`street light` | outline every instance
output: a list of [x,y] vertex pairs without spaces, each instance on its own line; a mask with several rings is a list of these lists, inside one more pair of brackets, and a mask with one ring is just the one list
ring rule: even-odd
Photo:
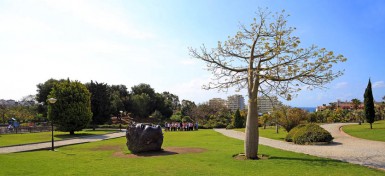
[[121,132],[121,121],[123,113],[123,111],[119,111],[120,113],[119,124],[120,122],[119,126]]
[[[53,119],[51,116],[51,133],[52,131],[51,137],[51,141],[52,145],[51,147],[51,151],[54,151],[54,137],[53,132],[54,130]],[[58,99],[53,98],[49,98],[48,101],[50,105],[54,104],[57,100]]]

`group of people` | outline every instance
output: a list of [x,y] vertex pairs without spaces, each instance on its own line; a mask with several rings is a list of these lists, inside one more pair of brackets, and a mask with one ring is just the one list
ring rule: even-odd
[[165,125],[165,131],[191,131],[198,130],[198,123],[196,122],[195,124],[190,122],[170,122],[172,123],[166,122]]

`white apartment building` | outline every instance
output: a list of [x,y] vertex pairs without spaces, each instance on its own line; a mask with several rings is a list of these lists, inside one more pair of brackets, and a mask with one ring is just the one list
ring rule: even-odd
[[243,96],[241,95],[236,94],[236,95],[229,96],[227,100],[227,106],[230,110],[235,111],[238,109],[241,110],[245,109],[245,101]]
[[227,101],[221,98],[213,98],[209,100],[209,105],[212,106],[227,106]]
[[258,113],[262,113],[261,114],[265,113],[272,112],[274,107],[282,104],[278,99],[278,98],[274,96],[275,97],[270,97],[270,98],[266,96],[261,96],[263,97],[258,97],[257,101],[258,103]]

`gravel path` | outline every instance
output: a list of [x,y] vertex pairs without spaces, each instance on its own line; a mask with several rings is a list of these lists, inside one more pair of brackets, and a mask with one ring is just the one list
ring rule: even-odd
[[[322,157],[330,158],[371,167],[377,168],[385,171],[385,142],[372,141],[363,139],[356,138],[348,135],[341,130],[341,127],[345,125],[350,125],[350,123],[336,123],[334,124],[330,124],[320,125],[322,127],[331,133],[334,138],[333,143],[326,145],[297,145],[290,143],[266,138],[262,137],[259,138],[260,144],[265,145],[284,150],[292,151]],[[245,138],[245,134],[242,132],[232,130],[220,129],[216,129],[214,130],[226,136],[242,140]]]
[[[77,144],[92,142],[98,141],[115,138],[122,137],[126,135],[126,131],[122,131],[124,132],[111,133],[103,135],[96,135],[81,137],[72,139],[57,141],[54,142],[55,149],[57,147],[70,145]],[[51,142],[44,142],[42,143],[30,144],[17,146],[7,147],[1,147],[0,150],[0,154],[20,152],[37,150],[46,149],[50,149],[51,147]]]

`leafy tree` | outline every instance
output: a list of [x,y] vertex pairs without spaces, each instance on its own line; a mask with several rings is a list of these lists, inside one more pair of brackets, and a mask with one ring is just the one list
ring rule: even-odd
[[177,110],[179,109],[181,105],[179,101],[179,97],[178,96],[171,93],[165,91],[165,92],[162,93],[163,97],[165,97],[166,101],[168,101],[171,105],[172,110],[176,111]]
[[145,94],[146,94],[150,97],[155,97],[155,90],[148,84],[140,83],[142,84],[137,85],[132,87],[131,90],[132,94],[136,95]]
[[113,85],[109,87],[109,88],[111,103],[112,108],[111,113],[116,116],[120,114],[120,111],[130,111],[132,107],[132,104],[130,100],[130,96],[126,86],[124,85]]
[[356,118],[359,116],[356,116],[355,112],[357,111],[361,103],[362,102],[358,99],[355,98],[351,100],[351,101],[353,105],[353,109],[356,111],[352,113],[354,117],[358,120],[359,125],[361,125],[361,118]]
[[155,110],[151,115],[150,117],[154,119],[158,119],[159,120],[163,119],[163,116],[161,112],[157,110]]
[[173,113],[173,106],[171,101],[164,96],[164,94],[162,94],[156,93],[155,98],[156,96],[156,106],[154,108],[156,109],[153,111],[158,111],[162,114],[162,118],[158,120],[162,120],[170,118]]
[[15,118],[20,122],[28,122],[33,120],[37,114],[36,112],[36,108],[33,107],[35,106],[23,106],[20,105],[16,106],[8,107],[8,109],[6,113],[5,112],[5,117],[8,119]]
[[53,88],[55,84],[65,81],[64,79],[58,80],[52,78],[43,83],[38,84],[37,86],[37,90],[36,99],[41,104],[38,109],[38,112],[42,114],[44,115],[42,116],[47,116],[47,100],[49,95]]
[[7,106],[2,104],[0,104],[0,114],[2,118],[2,123],[5,124],[6,122],[6,114],[9,110]]
[[182,118],[182,114],[179,112],[178,112],[174,114],[170,117],[170,120],[173,122],[181,122]]
[[91,94],[91,108],[93,116],[92,115],[92,120],[91,122],[93,126],[93,130],[95,130],[96,125],[103,124],[109,120],[112,109],[112,105],[110,92],[109,89],[110,89],[108,85],[104,83],[100,83],[91,81],[90,83],[85,84],[88,90]]
[[211,105],[208,103],[203,103],[193,107],[191,112],[194,117],[195,121],[198,121],[200,125],[201,124],[203,128],[209,128],[224,127],[228,126],[231,122],[232,118],[232,114],[230,110],[227,107],[223,106]]
[[366,89],[364,95],[364,107],[365,117],[367,122],[370,123],[370,127],[372,130],[372,123],[374,122],[375,118],[374,100],[373,97],[371,83],[370,78]]
[[307,114],[304,110],[297,108],[291,108],[287,106],[281,106],[279,107],[274,109],[273,113],[273,117],[274,116],[278,118],[278,123],[288,132],[293,128],[300,124],[301,122],[302,121],[306,119],[307,115]]
[[145,118],[149,117],[152,112],[151,111],[151,99],[149,95],[145,93],[141,94],[138,94],[132,95],[131,99],[132,105],[132,109],[131,111],[134,116],[138,118]]
[[189,116],[185,116],[182,118],[182,122],[193,122],[193,121]]
[[243,128],[243,126],[244,122],[239,110],[238,108],[237,111],[235,113],[233,118],[233,122],[234,128]]
[[241,25],[240,31],[233,37],[229,37],[227,41],[223,42],[218,42],[217,48],[209,50],[203,45],[199,50],[190,48],[190,55],[195,58],[206,62],[208,70],[212,72],[214,79],[204,88],[208,89],[215,89],[226,90],[231,87],[236,87],[237,90],[247,88],[249,100],[248,109],[248,116],[246,122],[245,154],[247,158],[253,159],[257,158],[259,140],[258,123],[258,103],[257,99],[260,94],[267,95],[272,94],[276,94],[290,101],[293,95],[305,85],[310,89],[321,87],[341,75],[341,71],[335,72],[332,71],[333,64],[347,60],[341,55],[335,56],[333,52],[313,45],[308,48],[299,48],[300,39],[292,34],[295,29],[287,26],[287,16],[284,12],[280,13],[272,14],[261,9],[250,26]]
[[70,132],[71,135],[73,135],[75,131],[79,131],[86,127],[91,120],[92,116],[91,105],[91,94],[83,84],[77,81],[73,82],[69,80],[67,80],[54,85],[49,97],[53,97],[57,99],[56,103],[49,106],[49,110],[48,112],[50,120],[54,123],[58,130],[61,131]]
[[189,100],[182,100],[181,106],[181,110],[182,116],[188,116],[192,117],[192,114],[193,108],[197,107],[196,106],[194,102]]
[[360,100],[355,98],[356,99],[352,99],[351,101],[353,105],[354,110],[357,110],[359,107],[361,103],[361,101]]

